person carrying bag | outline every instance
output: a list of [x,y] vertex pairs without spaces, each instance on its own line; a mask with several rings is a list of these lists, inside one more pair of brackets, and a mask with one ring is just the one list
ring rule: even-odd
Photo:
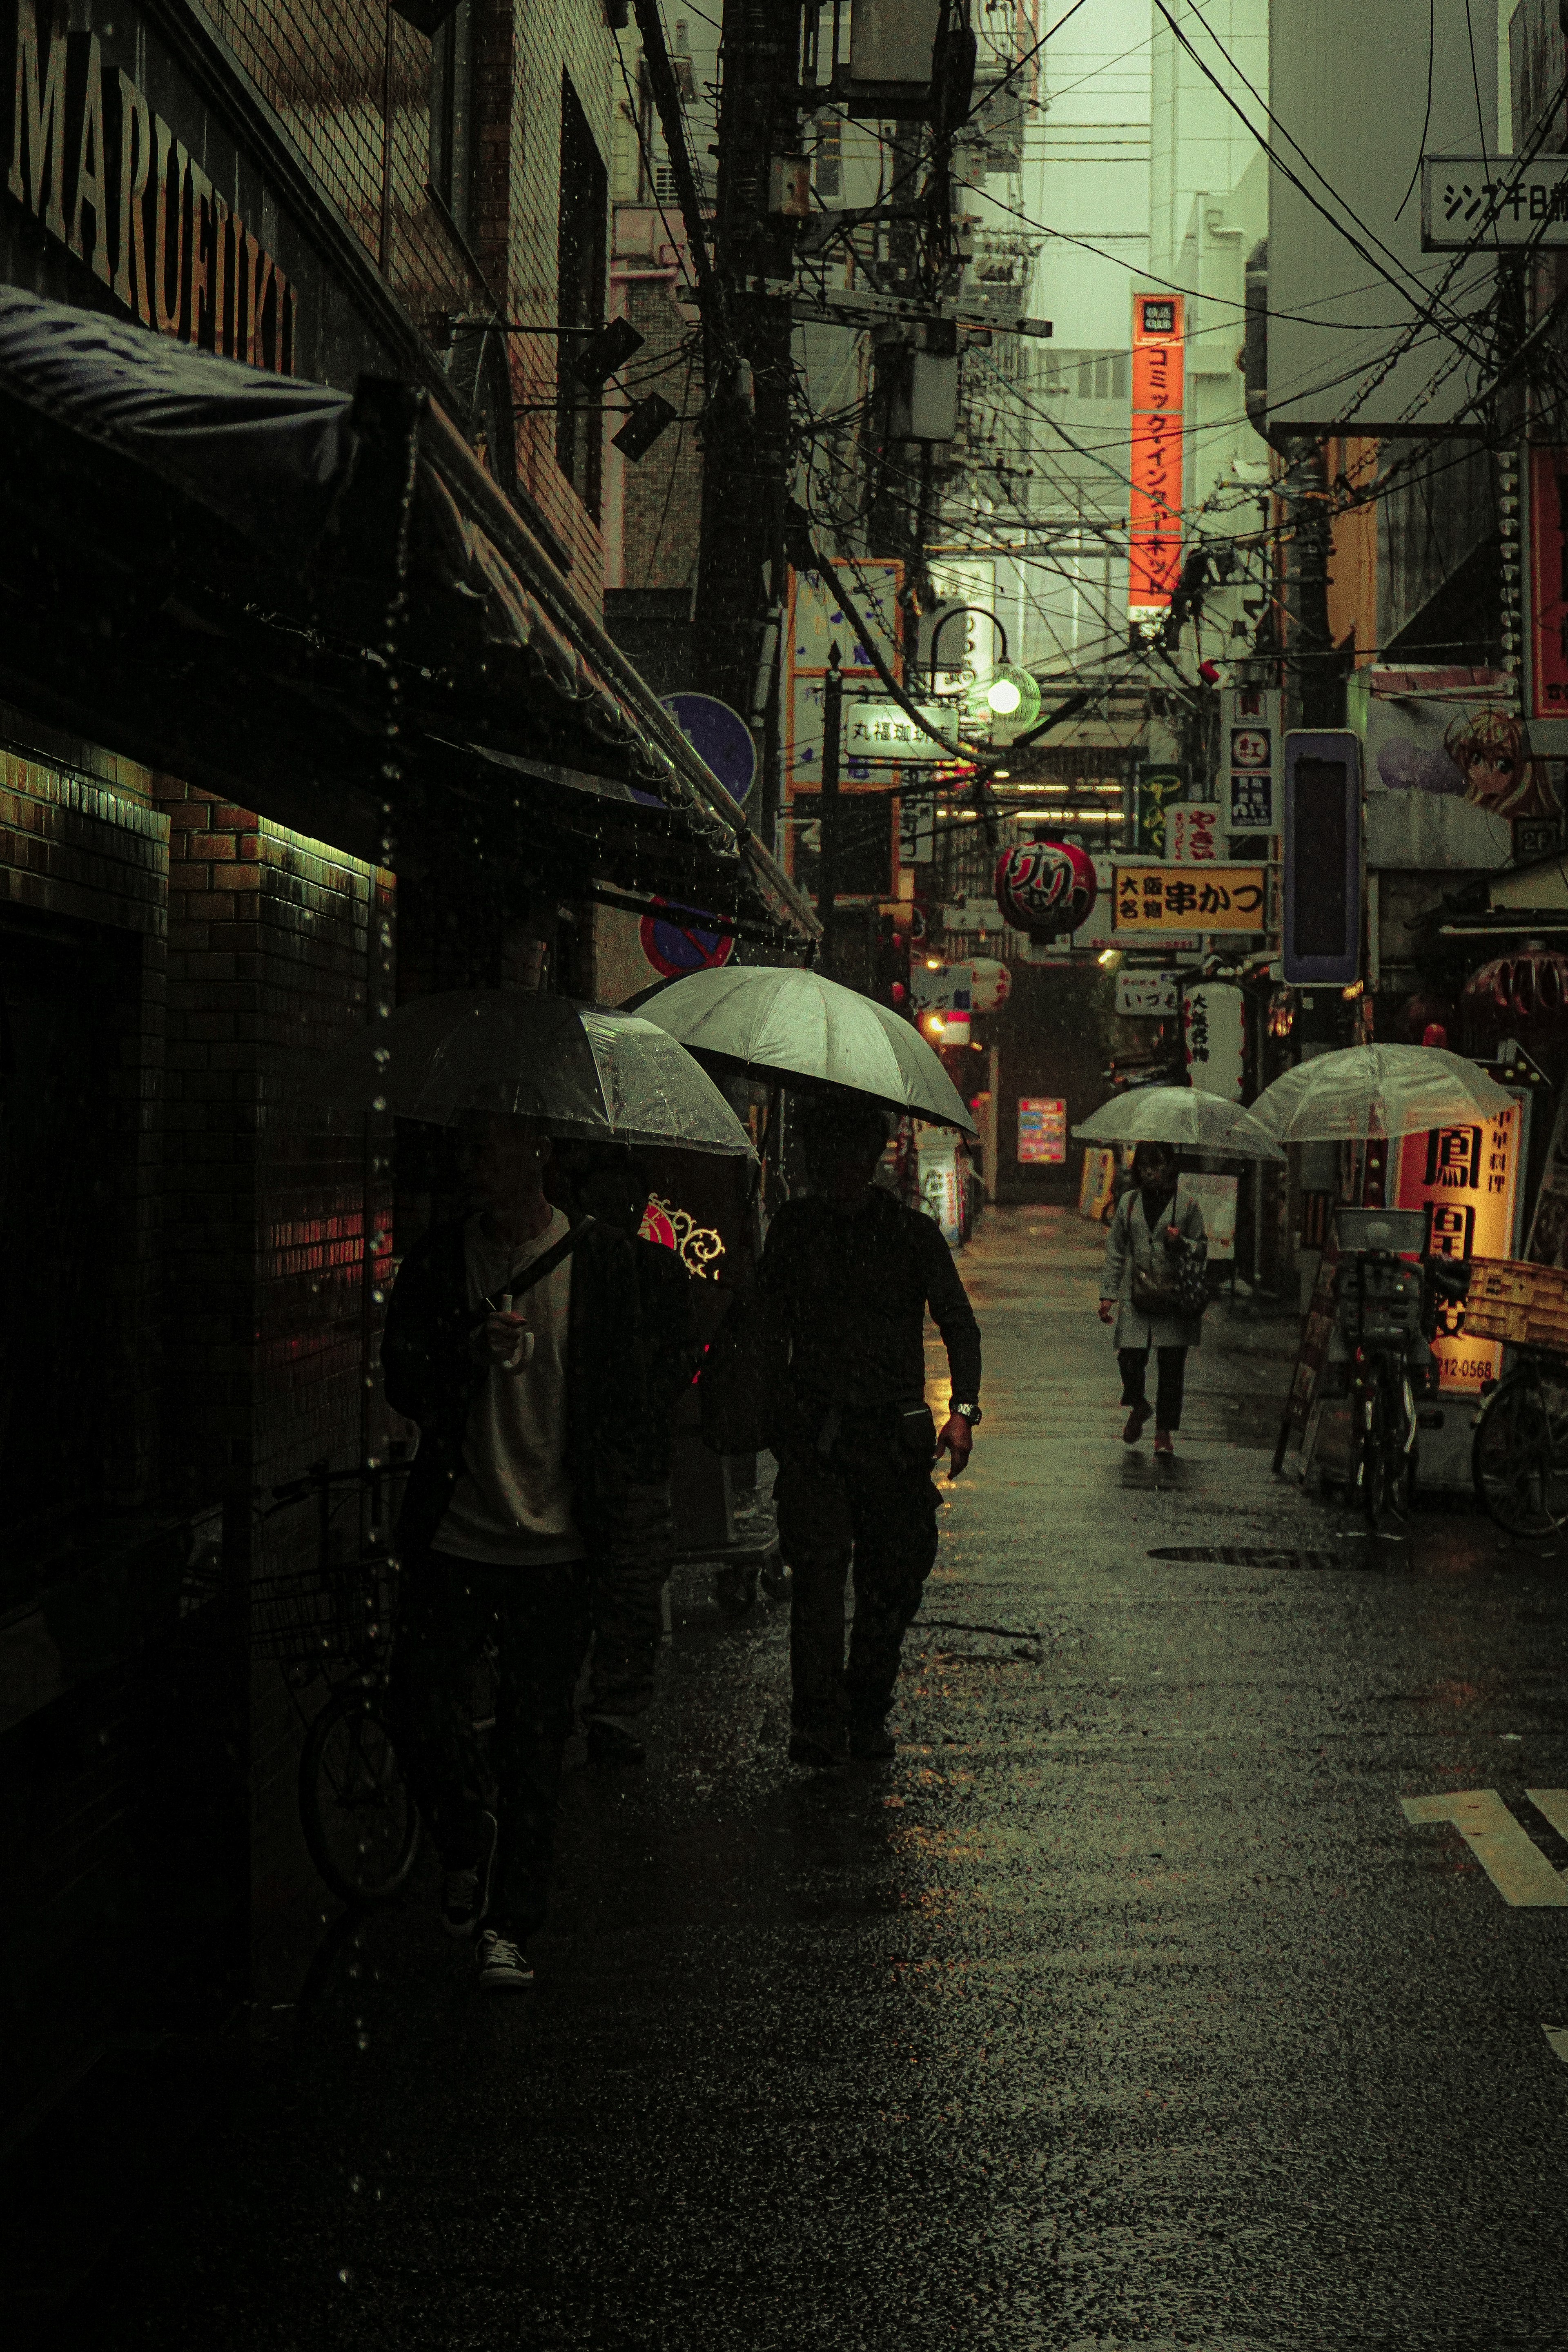
[[1144,1142],[1134,1150],[1131,1185],[1119,1202],[1108,1234],[1100,1308],[1101,1322],[1115,1322],[1114,1339],[1122,1381],[1121,1404],[1129,1409],[1122,1442],[1137,1444],[1150,1417],[1145,1381],[1150,1349],[1157,1352],[1158,1380],[1154,1409],[1156,1456],[1173,1457],[1173,1433],[1180,1425],[1187,1350],[1201,1342],[1201,1316],[1206,1305],[1207,1240],[1201,1210],[1194,1200],[1178,1205],[1175,1152],[1167,1144]]

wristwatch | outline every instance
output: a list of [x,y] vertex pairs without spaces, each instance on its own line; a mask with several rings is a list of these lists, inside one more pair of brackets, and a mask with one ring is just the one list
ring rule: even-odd
[[983,1417],[982,1410],[978,1402],[963,1402],[954,1401],[950,1402],[950,1415],[963,1419],[973,1427],[980,1423]]

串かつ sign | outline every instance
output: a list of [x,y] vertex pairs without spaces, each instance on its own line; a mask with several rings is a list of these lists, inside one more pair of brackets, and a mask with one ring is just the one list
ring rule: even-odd
[[1116,932],[1260,932],[1265,929],[1266,869],[1260,866],[1205,866],[1200,872],[1179,866],[1116,866],[1113,884],[1113,922]]

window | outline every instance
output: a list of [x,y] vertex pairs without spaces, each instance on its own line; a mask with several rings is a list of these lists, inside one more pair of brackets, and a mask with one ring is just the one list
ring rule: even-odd
[[562,75],[561,176],[558,240],[558,322],[563,328],[584,330],[584,335],[563,334],[557,341],[557,460],[595,521],[599,518],[603,435],[599,394],[580,384],[571,370],[588,333],[605,320],[607,176],[585,115],[569,77]]
[[474,67],[472,36],[472,0],[461,0],[461,4],[438,29],[432,39],[430,81],[430,182],[465,238],[470,235],[472,171],[474,152]]
[[1095,380],[1094,397],[1100,401],[1109,401],[1112,395],[1112,357],[1109,354],[1100,356],[1095,362]]

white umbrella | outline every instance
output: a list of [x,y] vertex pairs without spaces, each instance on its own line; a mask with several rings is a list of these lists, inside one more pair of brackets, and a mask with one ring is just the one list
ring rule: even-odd
[[638,1009],[695,1054],[711,1055],[749,1074],[851,1089],[900,1113],[976,1133],[975,1121],[936,1054],[908,1021],[863,995],[810,971],[769,967],[726,967],[690,973],[643,1000]]
[[414,999],[298,1072],[299,1091],[312,1099],[448,1124],[465,1108],[530,1117],[557,1137],[633,1144],[670,1145],[719,1154],[750,1154],[747,1134],[706,1072],[659,1026],[641,1016],[528,990],[446,992]]
[[1148,1141],[1164,1142],[1193,1152],[1265,1160],[1282,1160],[1285,1155],[1240,1106],[1195,1087],[1167,1086],[1136,1088],[1111,1099],[1073,1130],[1075,1137],[1087,1142],[1113,1145]]
[[1394,1138],[1447,1125],[1475,1122],[1511,1108],[1515,1097],[1471,1062],[1455,1053],[1430,1046],[1391,1045],[1347,1048],[1308,1060],[1278,1079],[1252,1105],[1252,1115],[1263,1130],[1282,1143],[1347,1139],[1360,1141]]

